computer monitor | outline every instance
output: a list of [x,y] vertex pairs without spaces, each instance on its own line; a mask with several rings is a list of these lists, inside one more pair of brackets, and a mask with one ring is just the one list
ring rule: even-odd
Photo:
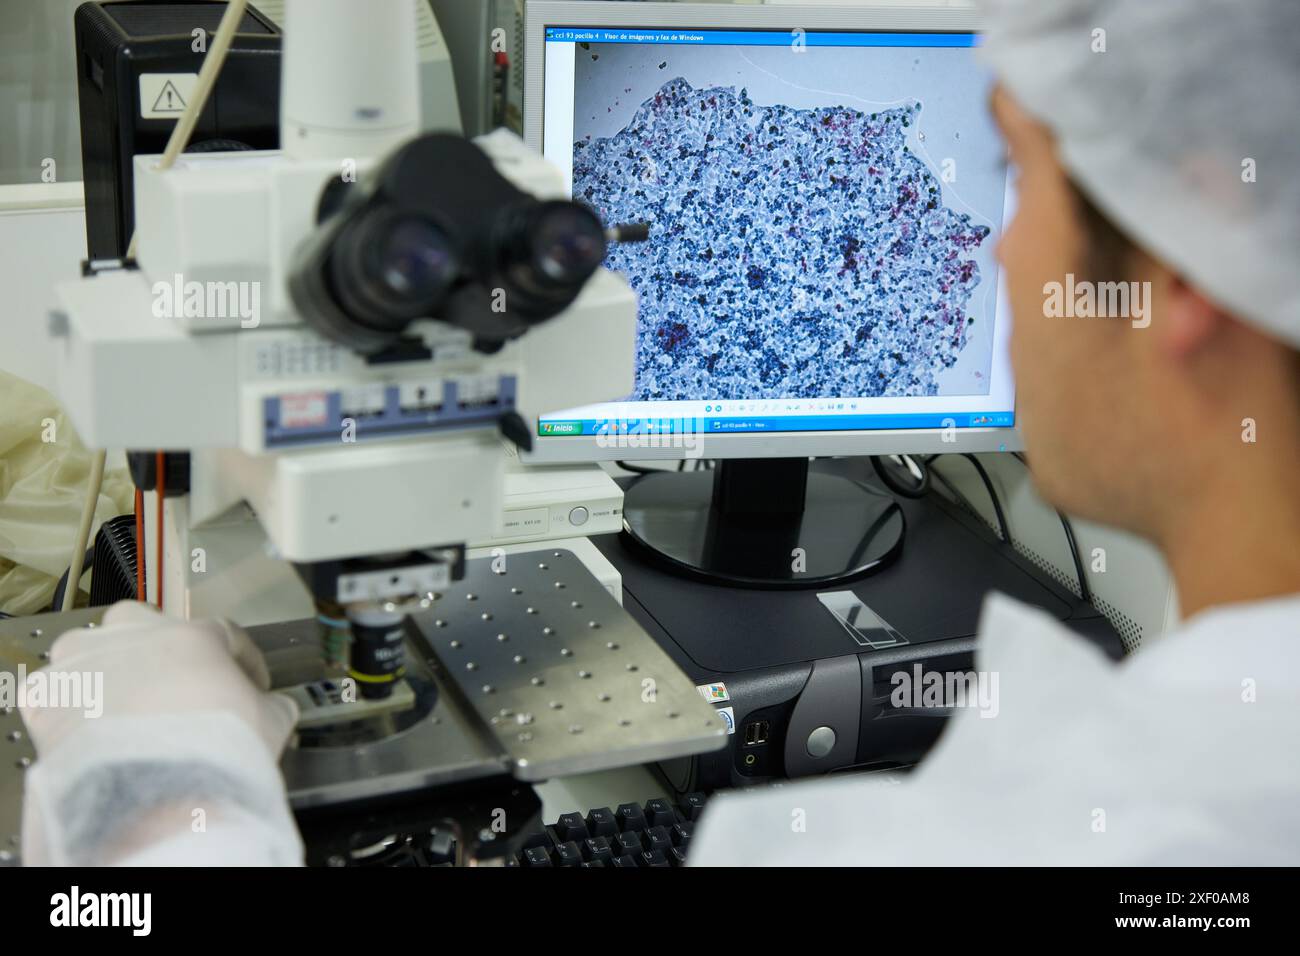
[[[808,457],[1019,449],[1008,348],[1009,318],[993,247],[1012,202],[1003,144],[986,110],[991,79],[976,57],[977,21],[971,10],[535,1],[528,5],[525,122],[527,139],[563,170],[573,197],[589,203],[608,224],[647,223],[649,241],[615,246],[606,265],[625,274],[639,297],[635,391],[620,401],[542,415],[531,458],[535,461],[704,458],[724,460],[717,475],[639,482],[625,505],[629,532],[687,569],[718,576],[708,557],[710,528],[748,523],[753,535],[729,534],[723,550],[775,548],[767,531],[782,508],[799,510],[780,539],[813,560],[814,536],[826,565],[798,576],[796,556],[766,554],[763,573],[720,573],[736,583],[816,584],[874,567],[897,549],[902,517],[861,488],[834,490],[806,474]],[[842,525],[852,501],[866,509],[851,515],[874,526],[874,546],[851,535],[834,548],[812,533],[812,524]]]

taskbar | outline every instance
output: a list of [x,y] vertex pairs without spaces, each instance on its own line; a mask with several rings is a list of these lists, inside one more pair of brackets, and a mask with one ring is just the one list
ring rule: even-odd
[[573,437],[627,434],[773,433],[815,431],[820,432],[971,428],[1013,428],[1015,423],[1014,412],[969,413],[787,416],[743,417],[693,417],[569,419],[555,418],[538,421],[538,437]]

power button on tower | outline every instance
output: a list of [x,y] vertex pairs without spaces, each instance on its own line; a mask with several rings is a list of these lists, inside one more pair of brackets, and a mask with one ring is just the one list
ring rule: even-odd
[[807,738],[806,749],[809,755],[814,758],[821,758],[830,754],[834,747],[836,740],[836,735],[833,729],[827,726],[821,726],[812,731]]
[[572,526],[579,527],[585,525],[589,519],[589,512],[587,508],[579,506],[571,510],[568,517],[569,522]]

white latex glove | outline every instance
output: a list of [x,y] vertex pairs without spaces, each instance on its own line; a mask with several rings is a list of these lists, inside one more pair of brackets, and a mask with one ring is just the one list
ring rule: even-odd
[[67,632],[54,643],[44,673],[82,680],[82,707],[26,704],[20,711],[39,757],[26,779],[23,831],[24,857],[28,864],[95,864],[140,862],[285,864],[301,862],[301,844],[290,816],[277,762],[298,717],[294,703],[283,696],[268,693],[269,677],[262,657],[244,632],[222,621],[185,622],[169,618],[142,604],[126,601],[108,610],[100,627]]

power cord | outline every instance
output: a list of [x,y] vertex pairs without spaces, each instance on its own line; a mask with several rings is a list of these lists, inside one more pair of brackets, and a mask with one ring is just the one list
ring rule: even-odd
[[1002,540],[1008,544],[1014,546],[1007,521],[998,495],[985,468],[973,454],[966,453],[961,456],[972,464],[985,487],[993,506]]
[[[1075,569],[1082,600],[1088,603],[1092,603],[1093,593],[1088,582],[1074,530],[1070,521],[1061,510],[1056,511],[1066,537]],[[1025,456],[1018,451],[1011,454],[1028,469],[1029,464]]]
[[625,461],[618,460],[613,463],[621,469],[639,475],[644,475],[662,473],[670,469],[648,468]]
[[[973,454],[963,453],[959,456],[966,459],[972,464],[985,487],[993,506],[1000,536],[1003,541],[1014,546],[1014,542],[1010,534],[1009,527],[999,498],[989,476],[983,466]],[[966,501],[965,497],[939,471],[933,471],[934,476],[961,500]],[[927,468],[939,458],[945,457],[945,454],[930,455],[925,461]]]
[[661,468],[649,468],[641,465],[637,465],[627,461],[617,460],[612,463],[624,471],[639,475],[645,475],[675,472],[713,470],[714,462],[710,460],[696,459],[683,459],[677,463],[675,470],[671,467]]

